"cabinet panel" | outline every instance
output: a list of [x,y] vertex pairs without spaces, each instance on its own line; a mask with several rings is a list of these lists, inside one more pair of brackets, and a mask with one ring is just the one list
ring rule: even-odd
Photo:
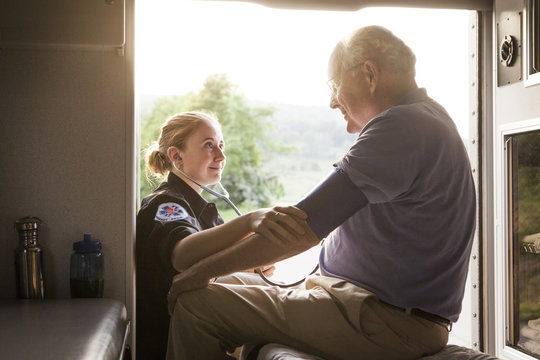
[[0,4],[0,44],[47,44],[70,45],[99,45],[120,46],[124,44],[124,0],[50,0],[46,1],[38,0],[2,0]]

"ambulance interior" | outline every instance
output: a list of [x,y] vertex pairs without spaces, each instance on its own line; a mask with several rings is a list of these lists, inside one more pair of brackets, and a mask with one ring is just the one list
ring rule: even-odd
[[[140,146],[135,72],[136,12],[141,1],[109,0],[82,3],[57,0],[46,2],[33,0],[20,3],[5,0],[0,3],[0,125],[1,193],[0,225],[3,231],[0,256],[0,348],[4,349],[6,358],[60,358],[125,359],[134,358],[136,325],[134,277],[135,216],[138,206]],[[437,358],[473,358],[483,354],[502,359],[540,359],[540,262],[536,257],[540,250],[540,122],[540,0],[375,0],[369,1],[357,0],[261,0],[250,2],[269,8],[303,10],[357,11],[373,7],[406,7],[410,9],[456,9],[469,11],[467,29],[468,98],[467,103],[468,149],[477,189],[477,229],[470,261],[469,276],[462,314],[450,337],[450,343],[459,346],[460,352],[443,355]],[[16,220],[29,215],[42,219],[39,236],[44,255],[43,270],[46,291],[44,300],[17,300],[13,251],[17,245]],[[90,231],[102,240],[105,263],[104,299],[73,301],[70,297],[69,266],[72,243]],[[441,72],[452,73],[453,68],[440,68]],[[273,357],[288,350],[274,350]],[[457,44],[447,43],[449,50]]]

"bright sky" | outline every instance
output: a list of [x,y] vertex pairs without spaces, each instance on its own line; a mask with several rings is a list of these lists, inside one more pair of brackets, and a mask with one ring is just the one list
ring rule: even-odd
[[417,83],[428,90],[428,94],[444,105],[462,130],[467,128],[468,108],[468,12],[463,11],[379,8],[366,9],[356,12],[333,12],[272,9],[248,3],[178,0],[148,0],[136,2],[136,86],[139,94],[181,94],[200,88],[205,78],[211,73],[227,73],[229,78],[248,98],[273,102],[324,106],[328,104],[329,91],[326,84],[328,58],[336,42],[351,31],[361,26],[375,24],[387,27],[404,40],[417,54]]

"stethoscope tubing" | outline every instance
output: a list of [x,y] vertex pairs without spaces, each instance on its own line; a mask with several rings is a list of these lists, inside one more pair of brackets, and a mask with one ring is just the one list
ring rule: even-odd
[[180,173],[195,184],[202,188],[202,189],[215,196],[223,200],[235,211],[238,216],[242,215],[238,208],[235,205],[229,198],[229,194],[227,191],[219,181],[218,184],[223,190],[225,194],[221,194],[211,189],[206,186],[201,184],[192,178],[182,171],[173,163],[174,168]]

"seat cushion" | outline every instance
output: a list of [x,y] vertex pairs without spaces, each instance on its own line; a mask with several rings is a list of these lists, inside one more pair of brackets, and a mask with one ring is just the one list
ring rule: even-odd
[[[255,347],[247,345],[242,353],[241,360],[299,360],[324,360],[322,358],[299,351],[283,345],[271,343],[272,344],[267,344],[260,348],[257,358],[249,356],[250,350]],[[457,360],[461,359],[466,360],[497,360],[498,358],[471,349],[456,345],[446,345],[439,353],[432,355],[423,357],[417,360]]]
[[70,359],[115,360],[120,358],[129,327],[129,323],[125,306],[121,302],[110,299],[49,299],[45,300],[20,300],[14,301],[8,300],[0,302],[0,340],[1,358],[27,360],[34,359],[47,360]]
[[439,353],[432,355],[423,357],[419,360],[447,360],[456,359],[479,360],[494,360],[499,359],[491,355],[487,354],[464,347],[456,345],[446,345]]

